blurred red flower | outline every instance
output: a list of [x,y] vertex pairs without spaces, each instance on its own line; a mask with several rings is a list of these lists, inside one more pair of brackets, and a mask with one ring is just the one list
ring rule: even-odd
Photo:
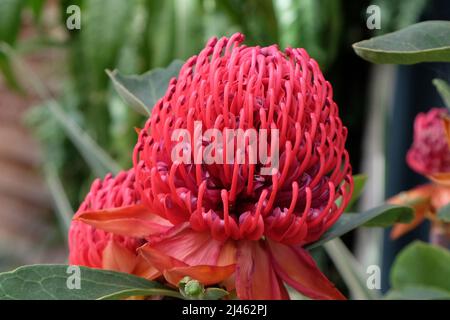
[[443,118],[450,115],[446,108],[434,108],[426,113],[421,113],[417,115],[414,125],[414,138],[413,143],[407,154],[407,162],[410,167],[417,172],[424,175],[429,175],[441,172],[450,172],[450,147],[446,137]]
[[136,205],[140,203],[140,197],[134,188],[135,177],[133,169],[125,172],[120,172],[115,178],[109,173],[103,180],[97,179],[94,181],[88,194],[75,215],[69,230],[69,264],[74,265],[86,266],[93,268],[105,269],[136,274],[148,278],[153,278],[159,275],[159,272],[146,263],[137,253],[137,248],[144,244],[144,239],[137,238],[118,235],[98,229],[92,226],[77,220],[80,215],[88,211],[95,210],[113,209],[125,206]]
[[[391,238],[396,239],[418,226],[427,218],[433,221],[432,234],[434,229],[441,229],[444,225],[435,217],[438,210],[450,203],[450,115],[448,109],[444,108],[434,108],[426,113],[421,113],[417,115],[414,125],[414,140],[412,145],[407,154],[406,160],[409,166],[415,171],[428,177],[433,182],[401,193],[388,200],[390,203],[402,205],[411,205],[415,210],[415,219],[409,224],[399,223],[394,226],[391,233]],[[450,235],[449,230],[445,230],[447,234],[445,237],[450,244]]]

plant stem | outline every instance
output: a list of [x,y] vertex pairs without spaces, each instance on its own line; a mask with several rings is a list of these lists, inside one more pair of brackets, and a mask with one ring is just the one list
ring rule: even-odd
[[375,299],[379,296],[377,293],[367,287],[363,275],[361,267],[352,254],[339,237],[332,240],[324,244],[323,246],[329,256],[335,265],[355,300],[370,300]]
[[61,182],[58,176],[57,171],[51,164],[47,164],[44,166],[45,178],[48,186],[53,199],[53,201],[59,222],[63,231],[63,234],[67,234],[70,226],[73,214],[73,210],[70,204]]

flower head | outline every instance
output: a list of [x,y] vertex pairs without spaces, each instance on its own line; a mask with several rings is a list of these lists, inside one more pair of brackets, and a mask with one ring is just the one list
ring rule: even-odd
[[407,163],[412,169],[421,174],[428,175],[450,172],[450,147],[446,137],[443,118],[450,115],[446,108],[434,108],[426,113],[421,113],[417,115],[414,125],[414,138],[413,143],[407,154]]
[[[321,272],[303,245],[318,239],[340,216],[350,199],[353,187],[349,157],[345,147],[347,132],[339,117],[337,105],[333,100],[331,86],[324,78],[316,62],[302,49],[288,49],[283,53],[275,46],[262,48],[242,46],[243,36],[235,33],[231,38],[211,39],[199,55],[191,58],[184,64],[177,79],[172,79],[164,97],[157,102],[150,117],[139,134],[133,157],[136,180],[134,186],[140,197],[142,203],[109,210],[95,210],[81,213],[76,219],[111,233],[145,240],[146,244],[138,249],[139,254],[151,267],[159,271],[170,284],[177,286],[186,276],[207,286],[218,284],[235,291],[240,299],[289,299],[284,282],[311,298],[328,299],[340,299],[345,298]],[[182,129],[192,137],[198,135],[196,121],[207,129],[228,130],[271,129],[266,137],[267,161],[252,162],[249,146],[254,142],[260,149],[262,136],[251,139],[244,136],[244,148],[238,143],[229,151],[229,145],[203,135],[199,142],[195,139],[184,145],[182,161],[172,159],[173,153],[179,141],[173,138],[175,132]],[[210,150],[217,162],[197,162],[198,152]],[[225,160],[231,152],[235,161],[230,163]],[[280,163],[273,167],[277,153]],[[270,168],[269,175],[262,173],[264,168]]]
[[[109,269],[125,272],[134,273],[151,277],[157,273],[138,258],[137,252],[137,248],[143,244],[143,239],[115,234],[102,230],[76,219],[82,214],[87,214],[91,211],[113,209],[128,206],[136,205],[140,203],[140,197],[134,187],[135,179],[134,170],[119,172],[114,178],[112,174],[108,174],[103,180],[97,179],[92,183],[90,191],[80,206],[71,224],[69,231],[69,263],[73,265],[80,265],[94,268]],[[107,218],[107,212],[104,217]],[[140,271],[144,269],[144,273]]]
[[388,200],[388,202],[395,204],[412,206],[416,211],[414,220],[409,224],[399,223],[394,226],[391,233],[391,237],[396,239],[418,226],[427,218],[433,221],[437,221],[436,216],[437,212],[443,207],[449,203],[450,199],[450,114],[448,110],[444,108],[434,108],[426,113],[421,113],[416,117],[414,125],[414,139],[413,144],[409,150],[406,159],[409,166],[414,170],[419,173],[427,176],[432,182],[401,193]]
[[[140,134],[134,153],[134,162],[138,190],[149,209],[175,224],[186,222],[196,231],[208,231],[216,240],[239,239],[257,240],[264,236],[285,244],[304,244],[318,239],[339,217],[350,198],[352,186],[351,169],[345,145],[347,130],[342,124],[329,82],[325,80],[317,63],[302,49],[288,49],[283,53],[275,46],[261,48],[242,45],[243,35],[235,34],[231,38],[211,39],[199,55],[189,59],[181,69],[178,79],[173,79],[164,97],[155,105],[151,116]],[[216,128],[222,132],[231,129],[277,129],[279,133],[279,168],[270,175],[260,175],[260,169],[270,164],[251,164],[249,148],[244,149],[244,163],[226,163],[225,147],[216,148],[222,163],[217,164],[173,162],[171,155],[177,141],[171,141],[175,130],[186,129],[192,137],[196,135],[194,124],[197,120],[206,129]],[[188,159],[197,157],[195,146],[188,149]],[[214,142],[203,139],[200,144],[206,149]],[[240,156],[235,143],[234,159]],[[270,135],[268,145],[273,144],[275,138]],[[335,201],[342,197],[340,206]]]

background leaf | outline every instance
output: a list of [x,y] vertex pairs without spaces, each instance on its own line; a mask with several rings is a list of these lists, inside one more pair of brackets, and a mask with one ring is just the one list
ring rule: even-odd
[[[64,235],[68,234],[70,226],[74,212],[71,206],[61,181],[54,166],[50,163],[44,164],[44,175],[51,195],[53,200],[53,205],[57,214],[58,220]],[[67,241],[67,237],[63,238]]]
[[421,286],[408,286],[403,288],[394,290],[390,290],[384,298],[388,300],[427,300],[446,299],[450,299],[450,292],[443,290]]
[[396,223],[408,223],[412,221],[415,215],[414,209],[409,207],[404,207],[404,210],[391,210],[368,221],[362,226],[369,227],[381,227],[383,228],[388,227]]
[[354,50],[360,57],[373,63],[394,64],[411,64],[423,62],[450,62],[450,21],[425,21],[407,27],[398,31],[359,42],[353,45]]
[[398,256],[392,267],[390,276],[393,289],[401,289],[410,286],[419,286],[438,289],[446,291],[450,294],[450,255],[449,251],[443,248],[434,246],[418,241],[416,241],[405,248]]
[[[277,11],[279,29],[280,45],[305,48],[308,52],[319,64],[323,68],[329,67],[336,57],[338,52],[340,43],[343,37],[342,30],[344,25],[343,20],[344,5],[341,0],[301,0],[299,1],[273,1]],[[299,37],[299,30],[301,30],[301,34]]]
[[107,68],[109,68],[116,63],[120,48],[127,34],[132,11],[137,1],[135,0],[126,1],[118,0],[98,0],[96,1],[85,1],[85,7],[81,9],[83,13],[82,20],[81,44],[82,56],[86,68],[84,78],[91,87],[96,88],[102,88],[107,80],[103,72]]
[[47,105],[50,110],[51,110],[52,114],[64,130],[67,136],[77,148],[83,157],[97,176],[103,176],[110,172],[115,174],[120,171],[120,166],[84,131],[70,117],[66,115],[64,111],[56,101],[49,101]]
[[11,45],[15,43],[18,34],[21,21],[20,17],[21,15],[21,11],[25,4],[25,0],[2,0],[0,3],[0,41],[3,41]]
[[[403,215],[409,215],[413,216],[413,209],[409,207],[390,205],[383,205],[367,211],[359,213],[353,213],[343,214],[335,224],[317,241],[307,246],[307,250],[321,245],[330,240],[340,236],[352,230],[373,220],[374,220],[378,223],[385,223],[393,220],[392,217],[397,217]],[[372,226],[376,225],[372,223]]]
[[340,275],[344,281],[351,294],[352,298],[359,300],[377,299],[378,295],[377,292],[368,288],[366,282],[366,276],[361,265],[355,258],[340,238],[336,238],[324,243],[323,247],[333,262]]
[[72,275],[72,272],[68,273],[68,265],[32,265],[21,267],[13,271],[0,274],[0,299],[49,300],[78,300],[113,299],[123,298],[135,295],[171,295],[175,297],[181,297],[178,292],[173,291],[158,283],[128,274],[110,271],[80,267],[81,284],[79,289],[69,289],[67,285],[68,277]]
[[435,79],[434,78],[433,83],[440,95],[443,101],[447,107],[448,108],[450,109],[450,86],[445,80],[439,79]]
[[439,209],[438,213],[437,214],[437,218],[442,221],[445,222],[450,222],[450,204],[447,204],[447,205]]
[[207,288],[205,291],[203,298],[203,300],[219,300],[229,295],[229,292],[220,288]]
[[45,4],[46,0],[27,0],[27,4],[31,9],[33,13],[34,20],[38,23],[40,22]]
[[357,175],[353,176],[354,183],[354,187],[352,197],[349,202],[347,209],[353,208],[352,207],[362,194],[364,187],[367,181],[367,175],[361,174]]
[[[25,0],[2,0],[0,3],[0,44],[3,42],[11,46],[15,44],[18,35],[21,22],[21,17],[22,9],[25,4]],[[10,86],[16,89],[20,87],[13,70],[10,59],[4,52],[0,51],[0,71],[3,75]]]
[[134,75],[129,76],[121,75],[118,71],[108,72],[108,74],[112,80],[117,91],[122,98],[134,109],[138,112],[148,116],[157,100],[161,98],[167,89],[170,79],[177,76],[183,64],[182,60],[175,60],[166,68],[158,68],[138,76]]
[[414,23],[418,21],[419,18],[427,4],[428,0],[398,0],[394,1],[390,0],[375,0],[370,3],[379,6],[381,10],[382,14],[382,28],[378,30],[371,30],[377,35],[386,33],[401,29]]

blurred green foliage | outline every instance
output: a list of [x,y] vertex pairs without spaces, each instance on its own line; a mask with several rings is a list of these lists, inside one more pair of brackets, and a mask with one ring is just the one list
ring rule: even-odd
[[424,10],[427,5],[433,1],[427,0],[398,0],[394,1],[388,0],[374,0],[372,4],[378,5],[382,14],[383,27],[382,30],[377,31],[377,35],[395,31],[406,27],[417,21],[418,18]]

